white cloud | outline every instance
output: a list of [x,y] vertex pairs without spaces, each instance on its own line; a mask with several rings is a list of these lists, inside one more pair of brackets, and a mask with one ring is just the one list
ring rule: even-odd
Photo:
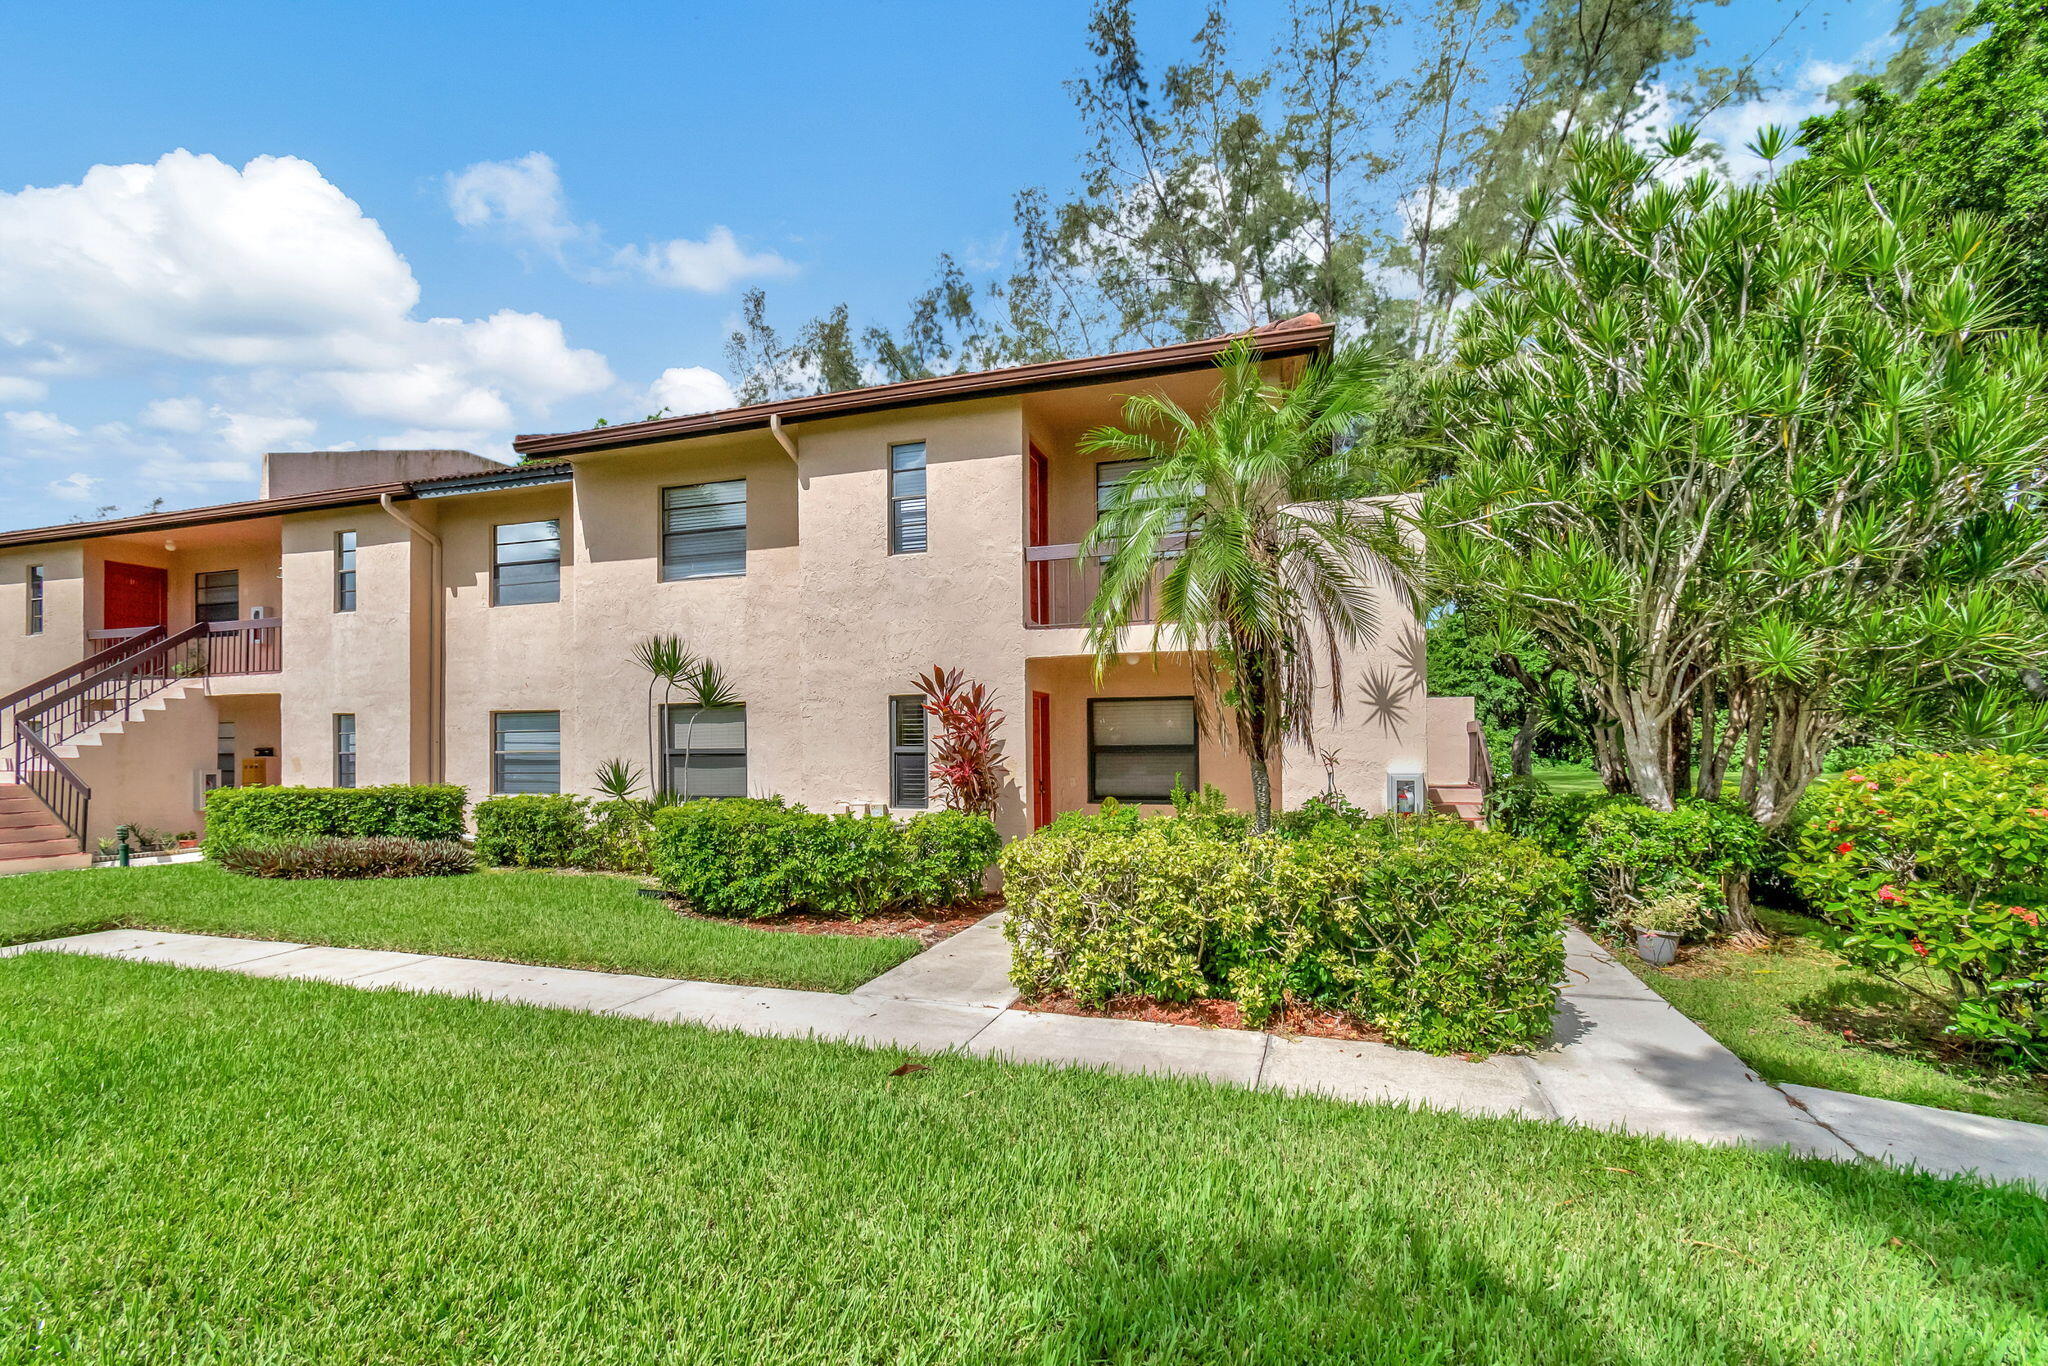
[[84,502],[93,496],[95,488],[103,481],[82,472],[74,472],[61,479],[50,481],[45,487],[50,497],[67,502]]
[[[598,392],[614,382],[601,354],[570,347],[557,321],[504,311],[479,321],[413,317],[421,290],[409,267],[374,221],[308,162],[292,157],[257,157],[239,169],[210,156],[177,150],[148,165],[93,166],[78,184],[0,194],[0,339],[53,365],[143,357],[201,363],[247,374],[255,388],[363,416],[389,418],[394,404],[384,393],[393,382],[408,389],[406,402],[441,406],[425,419],[443,425],[509,425],[515,412],[540,412],[561,397]],[[179,409],[167,408],[156,415],[181,421]]]
[[196,397],[182,396],[157,400],[145,406],[138,418],[143,425],[160,430],[185,433],[197,432],[203,429],[207,414],[207,405]]
[[792,274],[795,266],[774,252],[747,253],[729,229],[721,225],[712,228],[705,240],[674,239],[641,247],[622,247],[612,258],[618,266],[639,273],[656,284],[706,293],[723,292],[742,279]]
[[[1804,64],[1787,87],[1754,101],[1718,109],[1700,121],[1701,134],[1721,147],[1730,179],[1743,184],[1766,178],[1772,171],[1772,164],[1747,149],[1765,126],[1777,125],[1792,133],[1804,119],[1830,111],[1835,106],[1828,94],[1829,88],[1849,73],[1849,67],[1815,59]],[[1780,156],[1779,168],[1804,154],[1794,148],[1789,156]]]
[[530,240],[559,259],[564,245],[593,231],[570,220],[556,164],[546,154],[536,151],[514,160],[477,163],[446,177],[449,205],[459,225],[474,229],[495,229]]
[[11,432],[25,440],[45,444],[67,443],[80,435],[78,428],[61,420],[54,413],[38,410],[4,412],[4,421]]
[[307,447],[317,425],[312,419],[286,415],[271,415],[231,412],[215,407],[210,413],[217,421],[215,432],[221,443],[231,451],[244,455],[254,455],[273,450]]
[[37,401],[47,397],[48,385],[40,380],[18,376],[0,375],[0,402]]
[[790,274],[795,266],[774,252],[747,252],[727,226],[714,225],[703,239],[678,238],[616,248],[606,246],[601,228],[575,220],[569,209],[557,166],[547,154],[536,151],[512,160],[479,162],[446,177],[448,204],[457,222],[466,228],[499,232],[515,241],[538,248],[579,279],[600,284],[627,272],[661,286],[711,293],[724,292],[743,279]]
[[718,372],[699,366],[667,368],[648,389],[647,402],[650,411],[667,410],[670,415],[685,415],[735,407],[737,399],[730,383]]

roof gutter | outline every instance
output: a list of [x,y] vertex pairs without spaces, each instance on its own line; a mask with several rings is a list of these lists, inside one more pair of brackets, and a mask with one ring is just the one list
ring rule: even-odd
[[445,610],[443,587],[443,544],[438,534],[396,506],[392,494],[386,491],[378,497],[384,511],[428,545],[429,579],[426,664],[428,704],[427,782],[434,783],[445,782],[445,676],[443,643]]
[[794,464],[798,463],[798,450],[792,437],[785,432],[780,411],[770,415],[769,428],[772,435]]

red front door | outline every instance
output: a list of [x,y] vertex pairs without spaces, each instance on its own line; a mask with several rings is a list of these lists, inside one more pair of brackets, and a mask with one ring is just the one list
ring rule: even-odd
[[160,568],[108,561],[103,566],[104,585],[102,630],[120,630],[167,625],[167,572]]
[[1051,719],[1049,694],[1034,691],[1031,695],[1031,784],[1032,814],[1034,830],[1048,825],[1053,818],[1050,778]]
[[[1047,544],[1049,532],[1049,476],[1047,460],[1034,445],[1029,448],[1028,545],[1035,546]],[[1037,560],[1029,565],[1029,623],[1035,625],[1048,624],[1051,605],[1051,563]]]

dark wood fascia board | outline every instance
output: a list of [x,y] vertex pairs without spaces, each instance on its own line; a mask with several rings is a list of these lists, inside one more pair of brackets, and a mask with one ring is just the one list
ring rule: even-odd
[[[768,428],[773,417],[791,423],[948,402],[1000,397],[1121,380],[1150,378],[1207,366],[1237,338],[1225,337],[1137,351],[884,385],[700,414],[567,433],[517,436],[513,448],[524,456],[569,457],[692,437]],[[1291,327],[1254,335],[1262,358],[1275,359],[1317,353],[1329,346],[1334,329],[1320,325]]]
[[402,481],[312,492],[304,494],[156,513],[84,523],[73,523],[0,533],[0,548],[145,533],[200,525],[264,518],[288,513],[375,503],[387,492],[395,498],[411,497],[409,486]]

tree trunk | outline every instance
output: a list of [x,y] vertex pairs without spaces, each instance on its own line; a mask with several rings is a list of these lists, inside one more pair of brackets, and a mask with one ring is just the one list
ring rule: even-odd
[[1606,792],[1612,795],[1630,795],[1633,791],[1626,764],[1621,755],[1615,727],[1611,723],[1595,724],[1590,732],[1595,754],[1595,767]]
[[1724,935],[1751,938],[1762,938],[1763,930],[1754,913],[1751,892],[1751,873],[1746,869],[1739,872],[1723,874],[1721,880],[1724,908],[1719,918],[1718,928]]
[[1533,747],[1540,728],[1539,717],[1535,707],[1525,707],[1522,720],[1511,745],[1511,773],[1516,776],[1528,776],[1532,773],[1533,757]]
[[1253,828],[1255,833],[1264,833],[1270,830],[1273,824],[1270,764],[1262,744],[1252,756],[1251,771],[1254,810],[1253,815]]
[[1670,752],[1668,719],[1654,716],[1638,705],[1636,698],[1624,698],[1619,710],[1619,727],[1623,756],[1635,794],[1646,804],[1659,811],[1671,811],[1674,806],[1674,790],[1668,767]]

